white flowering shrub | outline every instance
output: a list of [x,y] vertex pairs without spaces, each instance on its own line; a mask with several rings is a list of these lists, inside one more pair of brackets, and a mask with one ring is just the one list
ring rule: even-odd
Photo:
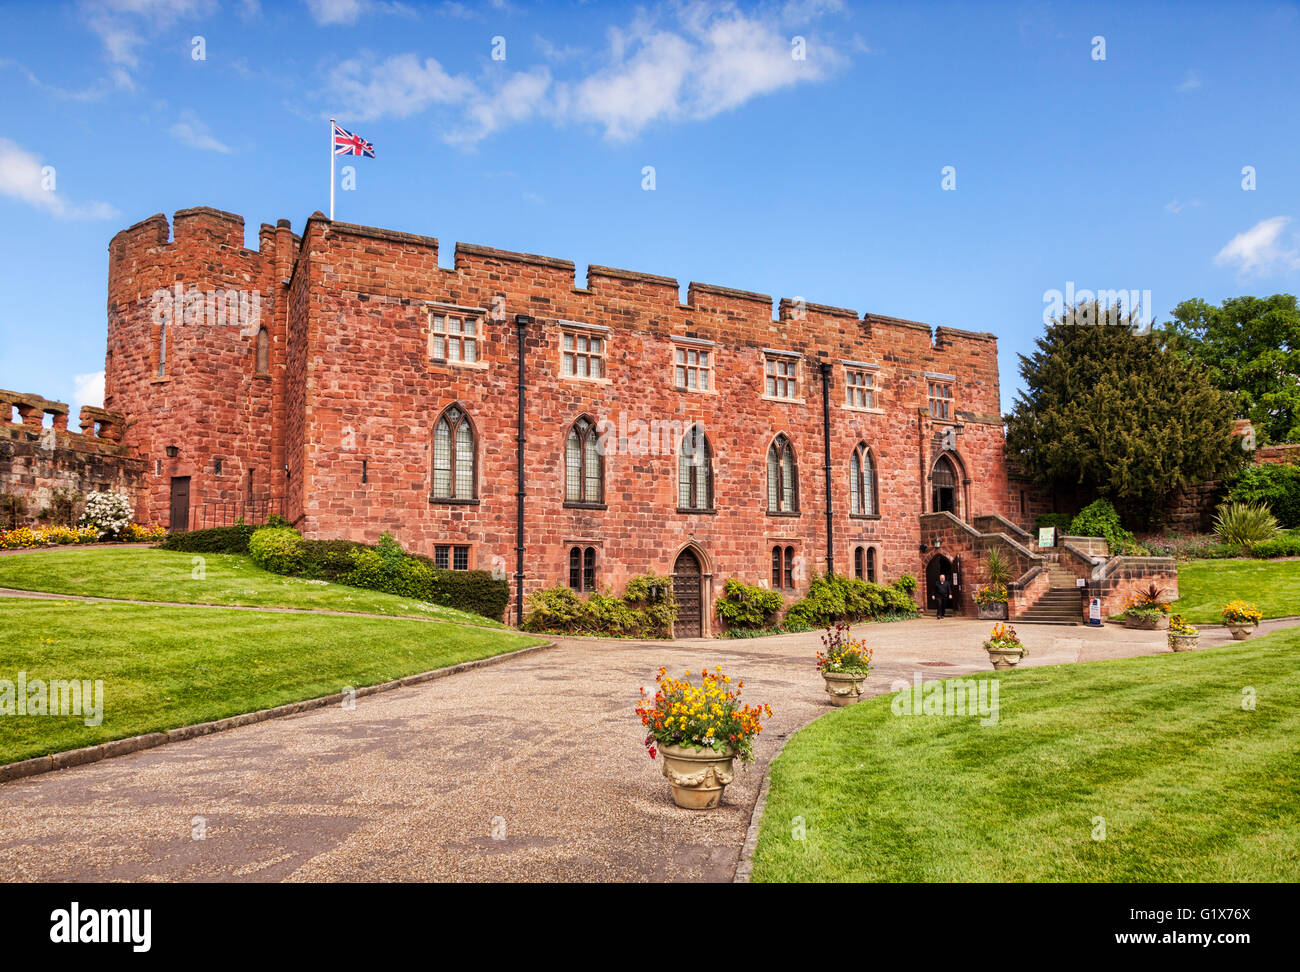
[[83,514],[80,520],[80,525],[92,527],[98,531],[101,537],[116,537],[131,524],[134,510],[128,497],[124,493],[109,491],[92,491],[87,495]]

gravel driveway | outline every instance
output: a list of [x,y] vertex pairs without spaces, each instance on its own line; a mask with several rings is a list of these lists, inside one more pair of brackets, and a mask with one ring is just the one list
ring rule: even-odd
[[[353,709],[320,709],[0,786],[0,874],[5,880],[412,881],[729,881],[734,875],[764,768],[787,734],[831,709],[813,664],[816,633],[761,639],[655,643],[586,639],[562,639],[557,648],[447,678],[361,699]],[[759,759],[728,788],[721,808],[700,813],[675,808],[659,768],[642,750],[643,730],[633,712],[639,685],[650,687],[660,663],[673,672],[718,666],[746,682],[746,699],[771,702],[775,714],[758,744]],[[922,620],[855,628],[875,647],[876,668],[866,688],[874,695],[921,670],[927,678],[987,670],[984,621]],[[1024,625],[1020,628],[1035,666],[1166,651],[1163,632]],[[1227,639],[1223,629],[1209,629],[1201,638],[1207,646]]]

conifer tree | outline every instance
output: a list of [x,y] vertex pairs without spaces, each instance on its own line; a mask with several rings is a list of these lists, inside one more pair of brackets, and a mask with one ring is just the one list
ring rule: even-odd
[[[1080,490],[1109,498],[1131,526],[1144,527],[1157,520],[1160,507],[1176,488],[1222,477],[1241,460],[1232,440],[1233,408],[1226,395],[1212,385],[1201,365],[1166,349],[1160,338],[1137,326],[1136,317],[1107,318],[1105,308],[1079,308],[1048,325],[1033,354],[1020,357],[1020,371],[1025,387],[1007,420],[1007,452],[1033,481],[1048,489]],[[1066,323],[1070,321],[1105,322],[1109,319],[1117,323]]]

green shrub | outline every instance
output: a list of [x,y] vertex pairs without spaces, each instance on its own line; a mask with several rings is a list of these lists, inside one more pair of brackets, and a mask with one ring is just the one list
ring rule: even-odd
[[1072,518],[1069,514],[1057,513],[1045,513],[1034,516],[1034,524],[1035,532],[1044,528],[1054,527],[1063,532],[1070,532]]
[[305,562],[302,536],[297,531],[287,527],[264,527],[254,532],[248,542],[248,553],[256,564],[264,569],[277,574],[292,575],[301,572]]
[[350,552],[352,568],[339,579],[345,584],[424,601],[433,601],[433,584],[434,568],[420,559],[407,556],[387,531],[375,547],[356,549]]
[[504,578],[494,578],[491,572],[482,570],[461,571],[432,568],[429,592],[427,599],[440,605],[474,613],[496,621],[501,621],[510,600],[509,582]]
[[221,527],[171,533],[159,544],[162,549],[185,552],[212,553],[249,554],[249,542],[256,528],[250,525],[241,524],[235,526]]
[[1237,546],[1250,546],[1272,540],[1278,533],[1278,523],[1266,507],[1236,503],[1221,505],[1214,521],[1214,533],[1222,543]]
[[724,585],[723,595],[717,603],[716,612],[728,629],[764,629],[769,627],[773,618],[784,606],[784,599],[779,592],[745,583],[738,578],[733,577],[728,579]]
[[677,607],[671,578],[649,572],[629,579],[625,588],[623,599],[635,612],[635,630],[630,633],[640,637],[657,638],[668,638],[677,616]]
[[340,539],[324,540],[303,539],[303,553],[304,565],[301,571],[301,576],[313,579],[322,579],[330,581],[337,581],[352,570],[353,564],[351,553],[355,550],[365,549],[365,545],[360,542]]
[[526,612],[521,627],[524,631],[574,633],[581,630],[585,614],[585,604],[576,592],[565,586],[558,586],[531,593],[526,600]]
[[1268,463],[1244,467],[1232,480],[1227,496],[1227,502],[1258,506],[1267,506],[1282,527],[1291,528],[1300,526],[1300,465]]
[[820,628],[839,622],[851,622],[874,619],[883,615],[900,615],[915,616],[917,610],[911,596],[899,586],[901,579],[892,586],[886,587],[857,579],[836,576],[816,578],[812,583],[807,596],[791,605],[785,616],[785,625],[805,625],[811,628]]
[[918,580],[912,575],[908,574],[904,574],[895,581],[890,586],[910,596],[915,593],[918,586]]
[[629,579],[622,598],[594,591],[585,600],[568,587],[559,586],[536,592],[527,598],[523,630],[534,632],[576,633],[620,637],[667,638],[677,613],[671,578],[649,573]]
[[1255,544],[1250,549],[1250,555],[1257,558],[1268,559],[1286,557],[1300,557],[1300,536],[1288,534],[1278,536],[1273,539]]
[[582,629],[590,634],[620,637],[638,635],[642,623],[637,613],[623,598],[592,592],[584,604],[582,620]]
[[1104,537],[1107,541],[1111,556],[1122,555],[1142,555],[1146,552],[1133,534],[1122,526],[1119,515],[1110,500],[1101,497],[1082,510],[1071,520],[1067,535],[1085,537]]

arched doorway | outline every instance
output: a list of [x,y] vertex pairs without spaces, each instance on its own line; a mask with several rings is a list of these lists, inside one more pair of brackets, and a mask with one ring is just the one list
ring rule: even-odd
[[674,631],[676,637],[703,637],[702,588],[702,571],[700,561],[694,552],[688,548],[681,551],[675,562],[673,570],[673,589],[677,607],[677,616]]
[[954,563],[942,554],[937,554],[929,560],[926,569],[926,587],[925,610],[935,610],[938,605],[936,589],[940,575],[945,575],[953,588],[951,599],[948,604],[948,611],[955,612],[959,609],[960,601],[957,586],[954,580]]
[[957,515],[957,476],[951,461],[947,456],[941,456],[934,466],[931,477],[932,487],[932,512],[950,512]]

